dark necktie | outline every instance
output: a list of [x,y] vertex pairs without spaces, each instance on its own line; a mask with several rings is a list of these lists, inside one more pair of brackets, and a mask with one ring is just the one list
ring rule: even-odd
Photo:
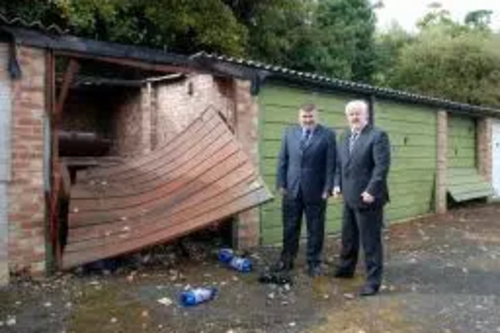
[[359,136],[359,132],[353,132],[350,137],[349,146],[349,153],[352,153],[352,151],[354,147],[355,143],[357,140]]
[[311,131],[310,129],[306,129],[304,135],[303,135],[301,144],[302,148],[303,148],[307,147],[309,139],[310,139],[311,135]]

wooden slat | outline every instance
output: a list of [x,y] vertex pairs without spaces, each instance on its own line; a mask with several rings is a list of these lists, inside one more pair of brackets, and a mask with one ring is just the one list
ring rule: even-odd
[[233,154],[229,160],[224,164],[225,160],[221,160],[221,165],[207,169],[206,167],[201,175],[194,175],[191,177],[185,177],[157,191],[152,191],[154,195],[145,199],[150,199],[149,201],[139,197],[135,202],[130,200],[125,203],[116,202],[115,206],[104,206],[96,207],[88,206],[85,210],[73,212],[73,226],[78,228],[78,226],[112,222],[123,218],[132,219],[142,215],[141,210],[153,211],[157,206],[166,207],[166,201],[171,202],[177,201],[180,195],[179,191],[182,190],[182,194],[186,195],[191,193],[193,186],[195,190],[205,190],[198,187],[204,187],[207,183],[211,184],[217,181],[211,174],[214,170],[216,177],[221,177],[226,173],[234,172],[236,167],[238,167],[245,163],[245,160]]
[[[94,234],[82,234],[81,228],[75,229],[75,238],[72,239],[71,245],[67,247],[67,252],[95,249],[103,244],[120,243],[124,236],[135,240],[144,236],[152,232],[158,232],[165,229],[182,227],[183,223],[215,211],[219,209],[227,204],[231,204],[238,199],[245,196],[253,191],[249,186],[248,178],[237,184],[231,184],[231,191],[225,190],[213,193],[217,188],[211,188],[211,192],[212,196],[205,196],[206,200],[202,200],[186,204],[168,208],[161,212],[152,213],[147,215],[147,218],[142,218],[135,220],[126,220],[114,225],[99,225],[100,228],[95,228]],[[164,222],[168,218],[168,225]]]
[[111,179],[121,177],[127,177],[123,174],[129,173],[147,166],[159,160],[162,161],[172,161],[192,145],[196,143],[192,140],[186,140],[186,138],[190,138],[202,130],[212,130],[211,126],[215,126],[216,122],[210,115],[211,114],[204,113],[204,118],[199,117],[188,126],[183,133],[175,137],[166,144],[158,148],[149,154],[138,159],[132,160],[117,166],[104,167],[83,172],[80,173],[78,177],[79,181],[86,182],[99,178]]
[[61,86],[61,90],[59,94],[56,107],[54,116],[56,119],[60,119],[69,90],[70,87],[74,79],[80,68],[79,63],[73,59],[70,58],[68,66],[64,75],[63,81]]
[[89,172],[81,172],[77,178],[77,183],[72,187],[68,231],[68,239],[63,258],[63,269],[104,258],[126,253],[175,238],[197,229],[268,201],[272,198],[249,159],[242,151],[240,146],[227,126],[213,109],[208,109],[183,132],[167,144],[148,155],[135,158],[114,166],[96,168]]
[[160,230],[153,230],[143,237],[131,240],[124,237],[122,243],[113,243],[109,245],[104,244],[97,248],[90,251],[82,251],[71,253],[64,258],[64,268],[72,267],[84,263],[133,251],[134,250],[164,242],[183,235],[207,225],[207,221],[218,221],[223,216],[229,216],[255,206],[259,202],[263,202],[270,199],[268,191],[264,188],[261,188],[228,204],[222,205],[217,210],[199,216],[195,219],[184,221],[180,227]]
[[92,55],[80,52],[64,51],[57,51],[56,54],[58,56],[62,56],[74,58],[88,59],[93,60],[126,66],[135,68],[139,68],[145,70],[162,72],[167,73],[192,73],[196,71],[200,72],[200,70],[196,70],[190,67],[170,65],[155,63],[147,62],[139,60],[135,60],[122,58],[99,56]]
[[[148,216],[147,220],[143,220],[144,212],[144,207],[139,211],[128,211],[135,215],[122,215],[120,214],[110,217],[110,221],[96,224],[94,228],[75,228],[74,236],[76,242],[99,236],[101,234],[109,236],[114,233],[121,232],[122,227],[127,226],[131,224],[135,227],[150,223],[152,219],[159,220],[165,218],[169,218],[172,222],[178,214],[189,214],[199,206],[206,208],[208,206],[207,202],[217,196],[230,195],[226,188],[228,186],[237,186],[241,184],[247,186],[248,181],[254,178],[254,171],[246,164],[242,164],[238,169],[224,175],[210,186],[207,190],[202,183],[197,183],[188,190],[182,192],[182,199],[189,197],[189,200],[183,200],[178,196],[170,200],[171,203],[180,202],[176,204],[157,206],[147,210]],[[84,224],[84,226],[89,226],[90,222]],[[103,213],[103,220],[107,217]]]
[[[88,197],[88,193],[95,190],[101,191],[107,202],[121,200],[125,197],[135,196],[148,193],[152,190],[166,185],[167,182],[172,182],[184,176],[189,176],[193,173],[197,166],[207,159],[217,157],[223,158],[229,154],[233,153],[237,150],[230,142],[231,138],[230,134],[225,133],[214,142],[208,147],[200,146],[205,149],[191,150],[187,152],[179,159],[182,163],[176,163],[164,166],[165,172],[161,168],[152,170],[136,170],[129,179],[107,180],[104,185],[98,182],[91,184],[85,184],[75,191],[74,197],[81,200],[72,203],[72,208],[83,208],[87,205],[95,206],[95,200],[101,205],[106,206],[102,198]],[[86,194],[82,193],[86,190]]]
[[447,190],[455,201],[459,202],[479,198],[484,198],[493,195],[494,191],[492,185],[483,179],[477,170],[477,169],[473,168],[453,169],[449,169],[447,177]]

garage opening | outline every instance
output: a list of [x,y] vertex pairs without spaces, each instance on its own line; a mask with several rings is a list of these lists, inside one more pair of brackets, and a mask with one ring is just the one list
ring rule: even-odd
[[[111,258],[170,241],[199,230],[231,220],[233,215],[272,199],[248,157],[242,150],[221,112],[214,107],[198,110],[199,116],[169,141],[155,144],[157,119],[148,82],[161,74],[165,80],[184,80],[184,75],[177,73],[161,73],[85,60],[75,65],[70,62],[64,75],[56,78],[57,96],[64,96],[59,122],[53,128],[56,142],[57,156],[53,156],[55,183],[53,190],[57,196],[57,204],[52,207],[56,260],[58,267],[66,269],[107,258]],[[218,233],[232,236],[225,223]]]

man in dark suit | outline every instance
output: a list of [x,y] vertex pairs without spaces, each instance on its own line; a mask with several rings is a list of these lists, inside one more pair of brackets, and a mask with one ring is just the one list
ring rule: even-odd
[[365,260],[366,282],[359,295],[368,296],[376,294],[379,290],[382,281],[383,265],[383,253],[381,232],[383,224],[383,207],[389,200],[387,177],[390,165],[390,145],[387,133],[369,124],[369,114],[367,102],[362,101],[353,101],[348,103],[345,110],[346,116],[350,129],[339,145],[338,152],[338,160],[335,181],[334,194],[335,198],[342,193],[344,200],[340,263],[334,275],[338,278],[353,278],[358,258],[360,240],[363,248]]
[[313,277],[321,274],[320,264],[324,239],[325,217],[327,201],[333,190],[334,171],[336,164],[336,146],[335,135],[333,131],[318,123],[318,111],[312,103],[302,107],[299,111],[299,124],[286,129],[282,139],[282,145],[279,157],[277,175],[277,187],[282,196],[283,232],[283,246],[280,259],[273,267],[274,271],[288,271],[292,269],[298,251],[303,213],[305,214],[307,225],[307,252],[308,274]]

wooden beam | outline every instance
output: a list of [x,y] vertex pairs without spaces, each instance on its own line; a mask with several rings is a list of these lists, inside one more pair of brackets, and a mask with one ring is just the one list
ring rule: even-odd
[[183,66],[170,65],[153,63],[142,61],[130,59],[95,56],[71,52],[57,51],[56,55],[60,56],[92,60],[104,62],[147,70],[162,72],[167,73],[184,73],[186,74],[196,72],[202,72],[200,69]]
[[53,153],[54,149],[57,149],[57,142],[54,142],[54,136],[52,120],[55,109],[55,58],[52,50],[46,50],[46,74],[45,78],[46,106],[45,112],[50,120],[50,135],[48,141],[50,152],[47,163],[47,170],[43,171],[49,173],[49,183],[45,194],[46,208],[48,212],[46,226],[48,236],[46,240],[48,249],[46,257],[49,273],[53,273],[58,268],[60,263],[58,254],[60,246],[57,235],[58,233],[58,215],[54,210],[55,205],[56,207],[54,188],[54,157]]
[[80,68],[78,62],[71,58],[65,73],[64,76],[60,92],[58,98],[54,116],[57,121],[62,114],[63,109],[67,96],[70,87],[76,75]]

